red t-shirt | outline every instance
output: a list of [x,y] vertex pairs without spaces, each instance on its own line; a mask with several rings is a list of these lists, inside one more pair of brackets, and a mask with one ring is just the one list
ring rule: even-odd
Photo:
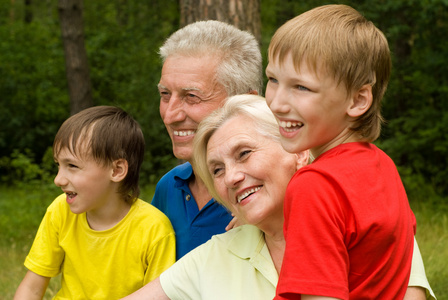
[[285,199],[285,225],[286,249],[277,289],[276,299],[300,299],[299,294],[307,294],[349,299],[403,299],[407,288],[411,265],[415,227],[415,218],[410,208],[402,182],[393,161],[382,151],[372,144],[366,143],[348,143],[337,146],[318,157],[311,165],[301,168],[293,177],[287,188]]

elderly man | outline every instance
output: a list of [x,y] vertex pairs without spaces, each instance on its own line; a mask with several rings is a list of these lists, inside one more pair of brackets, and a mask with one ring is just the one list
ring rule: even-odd
[[160,93],[160,113],[172,142],[173,152],[176,157],[187,162],[171,170],[158,182],[152,204],[166,214],[171,221],[176,233],[177,259],[208,240],[212,235],[223,233],[232,216],[226,209],[212,199],[203,182],[196,176],[191,164],[192,158],[193,140],[198,124],[213,111],[222,105],[228,96],[247,93],[262,94],[262,59],[258,44],[254,36],[235,27],[219,21],[201,21],[188,25],[171,35],[160,49],[163,66],[158,88]]

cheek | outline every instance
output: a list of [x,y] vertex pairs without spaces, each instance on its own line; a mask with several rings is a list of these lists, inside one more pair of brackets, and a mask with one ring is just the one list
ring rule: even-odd
[[159,108],[159,112],[162,119],[163,119],[167,108],[167,103],[166,103],[162,101],[160,101]]
[[272,103],[273,92],[269,85],[269,82],[268,82],[265,93],[265,99],[268,106]]
[[224,181],[219,179],[215,179],[214,182],[214,187],[216,191],[221,199],[225,204],[229,204],[230,201],[229,200],[228,190],[225,185]]

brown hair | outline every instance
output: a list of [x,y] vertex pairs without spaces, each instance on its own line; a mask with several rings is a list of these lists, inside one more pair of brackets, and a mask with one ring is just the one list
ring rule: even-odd
[[[103,165],[107,165],[118,159],[125,159],[128,163],[128,172],[119,189],[119,192],[127,202],[132,203],[139,197],[139,172],[143,160],[145,144],[143,134],[139,125],[130,115],[118,107],[106,106],[96,106],[84,110],[68,118],[61,126],[54,139],[53,148],[54,157],[57,157],[59,153],[63,148],[67,148],[74,156],[90,155],[97,162]],[[87,152],[82,151],[87,148]]]
[[277,30],[270,43],[268,53],[269,60],[284,63],[286,57],[290,52],[297,71],[303,59],[315,73],[320,68],[328,74],[333,76],[339,84],[344,83],[348,93],[359,89],[366,84],[370,84],[372,88],[373,99],[372,104],[368,111],[357,119],[351,129],[359,134],[367,141],[373,141],[378,138],[383,120],[381,113],[381,101],[387,88],[391,70],[391,61],[390,52],[386,38],[382,32],[356,10],[346,5],[325,5],[306,12],[288,21]]

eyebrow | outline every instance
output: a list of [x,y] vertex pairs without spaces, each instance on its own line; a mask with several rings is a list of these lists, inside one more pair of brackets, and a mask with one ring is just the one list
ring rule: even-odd
[[[203,91],[199,88],[195,87],[184,87],[186,88],[181,88],[182,91],[197,91],[201,92]],[[158,86],[157,84],[158,89],[162,89],[169,90],[167,87],[159,83]]]
[[[239,142],[237,143],[235,143],[230,149],[230,153],[231,151],[232,155],[243,148],[248,147],[252,150],[255,148],[247,143]],[[211,159],[206,161],[208,167],[213,164],[214,165],[221,163],[223,163],[220,161],[215,159]]]

